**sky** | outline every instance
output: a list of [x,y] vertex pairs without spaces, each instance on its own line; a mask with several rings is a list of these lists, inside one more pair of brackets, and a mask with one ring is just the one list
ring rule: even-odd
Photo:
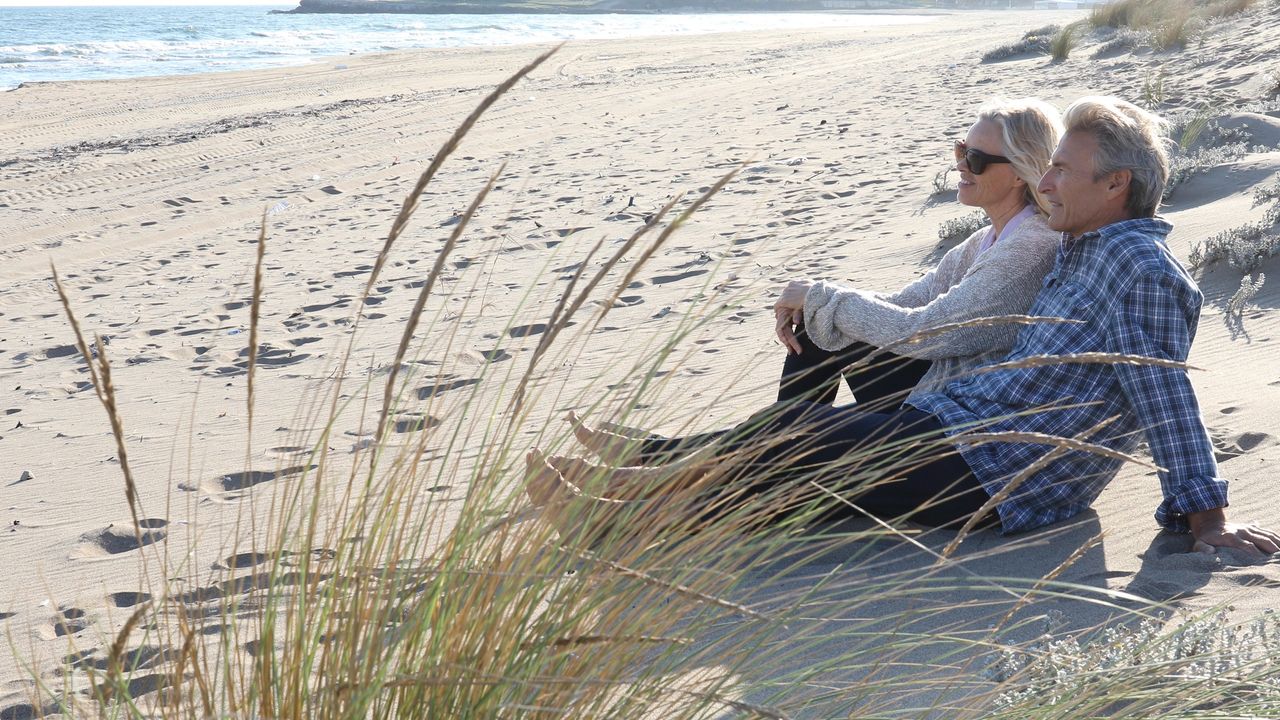
[[296,6],[296,0],[0,0],[0,7],[11,7],[15,6],[36,7],[95,6],[147,5],[158,6],[240,5],[261,5],[289,7]]

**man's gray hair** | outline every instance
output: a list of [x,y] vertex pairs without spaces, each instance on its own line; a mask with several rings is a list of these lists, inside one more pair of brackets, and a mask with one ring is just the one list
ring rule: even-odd
[[1036,98],[1013,99],[995,98],[981,105],[978,111],[979,119],[991,121],[999,126],[1002,134],[1002,153],[1009,158],[1015,174],[1026,183],[1025,200],[1047,215],[1049,211],[1048,201],[1038,193],[1037,188],[1040,179],[1049,167],[1052,154],[1063,132],[1063,124],[1056,108]]
[[1092,134],[1099,146],[1094,158],[1096,180],[1119,170],[1130,170],[1131,178],[1125,208],[1135,217],[1151,217],[1155,215],[1162,198],[1169,175],[1169,160],[1166,148],[1167,121],[1126,101],[1111,96],[1089,96],[1077,100],[1067,108],[1064,118],[1067,132],[1086,132]]

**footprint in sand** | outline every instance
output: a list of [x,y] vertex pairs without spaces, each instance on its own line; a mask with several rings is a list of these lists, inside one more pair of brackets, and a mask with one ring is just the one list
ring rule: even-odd
[[118,608],[127,608],[136,606],[151,600],[153,596],[144,592],[122,591],[108,594],[107,599],[112,605]]
[[451,375],[444,375],[434,384],[417,388],[416,393],[417,399],[424,400],[449,391],[473,385],[479,383],[479,379],[473,378],[456,378]]
[[311,448],[299,446],[278,446],[267,449],[265,453],[268,457],[289,459],[307,456],[311,454]]
[[234,554],[213,565],[213,569],[234,569],[252,567],[269,561],[277,557],[273,554],[252,551]]
[[132,675],[123,689],[104,685],[100,687],[104,701],[111,702],[126,698],[130,700],[136,700],[146,694],[159,692],[170,686],[173,681],[172,675],[167,673],[153,673],[145,675]]
[[0,707],[0,720],[34,720],[62,713],[63,709],[58,702],[50,702],[38,708],[26,702]]
[[42,634],[48,637],[63,637],[76,634],[88,628],[91,624],[86,612],[81,609],[73,607],[59,609],[58,613],[52,618],[47,627],[42,629]]
[[490,350],[482,350],[474,349],[463,352],[459,355],[459,359],[468,362],[475,364],[495,363],[510,359],[513,355],[500,348]]
[[395,417],[392,427],[393,431],[397,433],[404,433],[421,431],[427,429],[433,428],[441,424],[441,420],[432,416],[417,412],[406,412],[400,414]]
[[[153,667],[159,663],[172,657],[175,652],[170,648],[160,646],[144,645],[124,651],[120,658],[121,665],[132,670],[144,669]],[[79,652],[63,658],[65,664],[80,669],[92,669],[102,671],[108,670],[112,659],[100,649],[93,649]]]
[[102,529],[83,534],[80,538],[81,542],[77,557],[102,557],[129,552],[162,540],[167,536],[167,520],[155,518],[143,518],[138,521],[138,527],[135,531],[131,521],[111,524]]
[[1210,431],[1211,441],[1215,450],[1215,458],[1217,462],[1222,462],[1245,454],[1274,439],[1271,435],[1261,432],[1246,432],[1234,435],[1215,429]]
[[[309,353],[298,353],[291,349],[277,348],[267,344],[261,344],[259,348],[256,364],[260,368],[267,368],[284,367],[296,364],[310,357]],[[211,369],[208,373],[220,376],[229,376],[246,374],[248,370],[248,360],[249,348],[243,348],[238,354],[239,358],[231,364]]]
[[675,274],[655,276],[651,278],[651,282],[656,285],[667,284],[706,274],[709,270],[703,269],[693,270]]
[[[205,587],[196,588],[170,597],[173,601],[186,605],[197,604],[220,600],[231,595],[244,594],[274,586],[278,587],[298,585],[302,581],[303,575],[297,572],[274,573],[270,572],[256,572],[249,575],[234,578]],[[312,573],[309,578],[322,581],[329,579],[332,575],[323,573],[318,574]]]
[[513,327],[508,330],[508,335],[513,338],[521,338],[541,334],[547,330],[548,325],[541,323],[517,326]]
[[211,493],[233,492],[247,489],[260,484],[302,473],[315,468],[315,465],[299,465],[276,471],[263,471],[253,470],[224,474],[205,482],[202,486],[194,487],[186,483],[179,483],[178,489],[188,491],[202,490]]

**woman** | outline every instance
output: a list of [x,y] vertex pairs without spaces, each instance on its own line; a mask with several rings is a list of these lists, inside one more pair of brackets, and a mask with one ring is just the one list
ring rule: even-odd
[[1034,191],[1062,132],[1058,111],[1035,99],[995,100],[982,106],[964,141],[955,142],[956,167],[960,176],[956,199],[962,204],[981,208],[991,222],[947,253],[935,269],[893,294],[880,294],[828,283],[791,282],[775,306],[777,333],[787,351],[777,400],[808,400],[829,404],[834,401],[842,369],[857,363],[862,371],[843,375],[858,403],[879,409],[936,389],[949,380],[996,359],[1011,349],[1018,327],[1010,324],[966,328],[904,345],[903,341],[931,328],[972,319],[1025,313],[1038,291],[1043,277],[1053,263],[1060,235],[1047,227],[1048,203]]
[[[992,222],[946,254],[936,268],[898,292],[886,295],[824,282],[795,281],[788,284],[775,305],[778,336],[789,351],[779,388],[779,403],[729,431],[669,439],[613,428],[595,429],[570,414],[576,437],[605,463],[530,453],[527,492],[536,505],[568,498],[612,502],[645,496],[653,480],[664,479],[663,492],[702,481],[733,455],[739,476],[753,478],[762,487],[775,487],[782,480],[837,467],[876,440],[879,445],[909,442],[925,426],[910,405],[912,395],[937,389],[1008,353],[1018,333],[1016,324],[996,323],[928,333],[930,329],[980,318],[1025,314],[1053,263],[1060,237],[1046,225],[1048,202],[1035,191],[1062,132],[1058,111],[1035,99],[1015,101],[995,100],[982,106],[965,139],[954,144],[959,177],[958,201],[981,208]],[[965,519],[988,499],[962,460],[951,450],[911,472],[920,482],[876,487],[859,493],[859,507],[874,514],[907,515],[932,525],[949,525]],[[860,416],[848,407],[830,409],[843,368],[860,359],[861,370],[845,375],[861,411],[881,408],[910,391],[899,419],[880,427],[873,439],[856,429]],[[969,482],[954,483],[958,476],[968,476]],[[656,468],[626,467],[636,465],[663,465]]]

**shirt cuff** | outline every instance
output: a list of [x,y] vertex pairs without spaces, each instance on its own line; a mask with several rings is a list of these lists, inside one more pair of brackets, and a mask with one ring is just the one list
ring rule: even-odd
[[1195,512],[1228,507],[1227,495],[1228,481],[1215,477],[1196,477],[1184,481],[1179,488],[1165,498],[1155,513],[1155,518],[1158,524],[1165,529],[1180,533],[1191,532],[1187,516]]

